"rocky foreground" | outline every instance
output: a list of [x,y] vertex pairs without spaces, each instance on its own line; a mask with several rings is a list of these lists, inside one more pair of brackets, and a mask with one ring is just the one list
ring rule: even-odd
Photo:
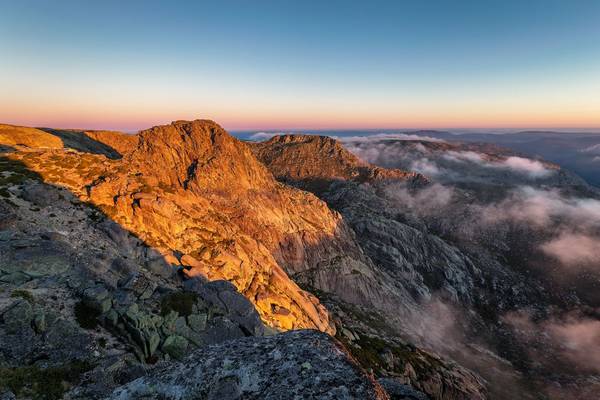
[[[116,398],[388,398],[388,394],[339,341],[317,331],[334,335],[342,324],[312,294],[300,288],[289,276],[298,276],[299,283],[309,281],[351,303],[366,305],[375,300],[383,304],[380,281],[342,217],[313,195],[279,183],[246,146],[210,121],[181,122],[144,131],[134,136],[110,132],[89,132],[0,126],[1,151],[0,160],[0,388],[3,398],[68,399]],[[415,350],[402,342],[406,378],[386,383],[396,398],[421,398],[427,396],[407,385],[421,375],[409,367]],[[432,393],[456,382],[434,383]],[[432,359],[432,368],[444,365],[439,359]],[[304,327],[317,330],[284,333]]]

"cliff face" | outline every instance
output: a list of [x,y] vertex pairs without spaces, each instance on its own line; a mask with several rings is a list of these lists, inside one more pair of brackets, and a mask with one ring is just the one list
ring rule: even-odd
[[[288,258],[290,269],[301,268],[312,255],[310,248],[328,248],[322,243],[348,240],[338,234],[341,218],[313,195],[288,188],[276,182],[268,171],[254,157],[247,146],[229,135],[212,121],[179,122],[166,126],[157,127],[138,133],[136,146],[117,160],[87,153],[83,156],[68,149],[49,152],[32,151],[13,154],[29,168],[41,174],[47,182],[67,187],[82,199],[97,206],[111,218],[161,253],[167,261],[183,267],[187,276],[200,276],[210,280],[225,279],[234,283],[239,290],[254,303],[264,320],[277,329],[310,327],[329,332],[335,331],[327,313],[315,297],[303,291],[289,278],[277,261]],[[283,250],[295,246],[295,251]],[[283,257],[282,253],[295,255]]]
[[[332,334],[336,331],[327,311],[314,296],[298,288],[281,266],[300,271],[318,256],[331,257],[351,239],[339,216],[313,195],[279,184],[248,148],[210,121],[193,121],[152,128],[135,136],[112,133],[9,127],[2,130],[0,168],[0,396],[28,397],[43,392],[45,398],[60,399],[67,390],[73,399],[105,398],[116,387],[146,374],[140,364],[166,363],[174,377],[186,377],[190,368],[204,375],[211,396],[230,398],[236,394],[276,399],[291,388],[273,384],[273,380],[292,382],[297,393],[326,390],[346,398],[388,399],[385,391],[352,360],[334,339],[309,332],[266,338],[259,337],[273,331],[263,327],[261,320],[277,330],[312,328]],[[175,369],[168,359],[182,359],[196,348],[225,341],[230,342],[200,355],[201,366],[196,357]],[[146,385],[156,386],[165,376],[161,373],[146,376]],[[115,392],[116,398],[140,387],[138,382]],[[191,393],[198,387],[198,381],[189,382],[184,390]],[[240,374],[233,388],[232,371]],[[253,376],[253,384],[247,387],[247,373]],[[349,381],[354,383],[349,393],[343,390]],[[273,357],[265,360],[262,351],[268,351]],[[224,366],[234,358],[234,369]],[[89,378],[85,383],[80,380],[84,372]],[[231,344],[245,335],[253,337]]]

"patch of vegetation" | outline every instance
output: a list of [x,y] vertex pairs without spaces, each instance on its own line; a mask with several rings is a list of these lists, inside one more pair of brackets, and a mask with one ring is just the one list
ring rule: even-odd
[[178,312],[180,316],[187,316],[191,315],[193,311],[193,307],[197,300],[197,296],[195,293],[182,291],[180,292],[175,292],[165,295],[161,300],[161,315],[163,316],[168,315],[170,311],[174,311]]
[[85,303],[81,301],[76,303],[74,308],[76,320],[81,327],[85,329],[95,329],[98,325],[98,318],[101,314],[100,311],[85,304]]
[[34,400],[51,400],[62,399],[66,391],[71,386],[75,385],[79,382],[81,374],[88,371],[94,367],[89,362],[83,361],[74,361],[64,365],[46,368],[43,369],[36,366],[32,366],[8,368],[0,368],[0,389],[9,390],[15,394],[18,398],[30,398]]
[[[383,371],[391,371],[402,374],[404,372],[406,364],[410,364],[414,369],[418,376],[423,377],[431,375],[435,370],[443,367],[443,364],[436,358],[426,353],[421,351],[409,344],[406,345],[392,342],[388,342],[380,338],[363,335],[359,335],[359,339],[353,342],[348,341],[345,337],[338,337],[345,345],[351,353],[364,368],[369,368],[379,375]],[[396,361],[393,365],[389,365],[384,358],[385,353],[391,353]]]
[[100,348],[106,348],[107,342],[106,338],[101,337],[98,341],[98,346],[99,344]]
[[19,289],[12,291],[10,297],[13,298],[21,298],[25,300],[30,303],[34,303],[34,299],[32,294],[28,291],[26,290]]

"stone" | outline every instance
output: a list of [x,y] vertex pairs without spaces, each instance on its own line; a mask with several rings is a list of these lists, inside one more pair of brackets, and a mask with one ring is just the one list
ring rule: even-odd
[[33,318],[33,323],[36,333],[40,334],[46,331],[47,325],[45,314],[43,310],[36,310],[36,311]]
[[58,193],[55,191],[46,190],[48,189],[42,184],[31,184],[27,186],[27,189],[21,195],[22,198],[39,206],[44,207],[50,206],[58,201]]
[[155,331],[151,331],[147,336],[148,336],[147,343],[148,356],[149,356],[153,355],[156,351],[160,343],[161,339],[160,335]]
[[4,313],[2,317],[4,319],[7,331],[14,334],[22,332],[30,328],[31,323],[33,316],[33,312],[31,304],[25,300],[19,300]]
[[188,315],[187,320],[188,324],[192,330],[197,331],[195,332],[200,332],[206,329],[207,319],[207,314],[193,314],[189,316]]
[[[383,389],[339,349],[334,339],[325,334],[310,330],[302,330],[266,337],[250,337],[196,349],[178,363],[160,366],[137,380],[116,389],[108,399],[113,400],[156,400],[166,398],[195,399],[269,399],[378,400],[388,399]],[[184,341],[170,336],[163,345],[164,352],[177,340]],[[310,364],[311,368],[305,368],[299,374],[299,365]],[[147,388],[154,388],[150,393]]]
[[430,400],[429,396],[422,392],[414,388],[409,385],[403,384],[392,378],[382,378],[378,381],[384,388],[390,396],[390,400]]
[[112,309],[108,311],[105,316],[105,319],[108,325],[111,326],[115,327],[116,326],[118,321],[119,315],[114,309]]
[[168,314],[164,316],[164,319],[162,325],[163,329],[167,330],[168,331],[174,331],[175,329],[175,324],[178,319],[179,314],[175,311],[171,310]]
[[105,287],[101,286],[98,286],[85,289],[83,293],[83,300],[87,306],[95,309],[101,313],[104,313],[111,309],[112,304],[112,300],[108,291]]
[[22,272],[17,271],[15,272],[9,273],[4,275],[0,275],[0,282],[2,282],[18,286],[23,284],[27,282],[32,279],[30,276]]
[[162,346],[162,350],[174,358],[179,360],[183,359],[186,354],[188,346],[188,340],[181,336],[173,335],[166,338]]

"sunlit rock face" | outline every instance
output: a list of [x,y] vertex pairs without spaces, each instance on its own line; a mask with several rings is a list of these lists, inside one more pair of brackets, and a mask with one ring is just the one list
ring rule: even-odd
[[428,180],[422,175],[404,170],[381,168],[363,161],[344,148],[341,143],[331,137],[311,135],[280,135],[263,142],[250,143],[259,160],[265,163],[277,179],[303,187],[315,192],[319,192],[328,188],[330,184],[339,181],[369,182],[387,180],[403,180],[417,182],[424,182]]
[[[313,195],[279,184],[265,167],[257,161],[247,145],[232,137],[212,121],[178,121],[169,125],[152,128],[137,134],[137,146],[123,145],[122,159],[114,160],[102,155],[75,152],[71,149],[57,149],[50,151],[30,151],[15,153],[29,168],[40,173],[47,182],[65,186],[85,200],[97,206],[112,219],[157,250],[170,262],[183,266],[187,275],[204,277],[210,280],[223,279],[230,281],[255,304],[263,319],[275,328],[286,329],[310,327],[329,332],[334,330],[327,313],[315,297],[302,290],[290,280],[283,268],[292,273],[301,273],[318,259],[326,260],[335,257],[340,248],[358,250],[340,216]],[[129,140],[119,140],[105,134],[112,143],[129,143]]]

